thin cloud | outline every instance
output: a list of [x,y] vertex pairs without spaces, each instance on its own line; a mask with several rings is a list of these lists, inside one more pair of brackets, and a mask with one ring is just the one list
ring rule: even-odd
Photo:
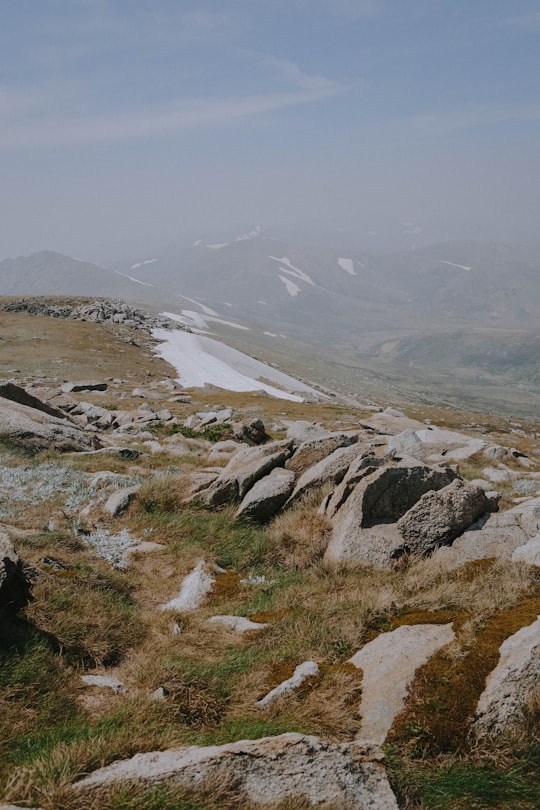
[[339,84],[323,76],[307,74],[302,71],[297,64],[291,61],[269,57],[264,57],[261,61],[262,65],[269,68],[277,77],[302,90],[310,92],[326,91],[330,91],[339,86]]
[[15,123],[11,127],[4,125],[0,134],[0,148],[32,148],[74,145],[92,142],[109,142],[157,137],[183,131],[232,125],[254,117],[288,108],[319,101],[344,92],[348,89],[345,85],[332,84],[328,86],[309,89],[296,93],[264,95],[224,99],[215,101],[199,100],[185,101],[159,108],[116,114],[88,117],[77,117],[60,116],[52,118],[35,116],[34,120]]

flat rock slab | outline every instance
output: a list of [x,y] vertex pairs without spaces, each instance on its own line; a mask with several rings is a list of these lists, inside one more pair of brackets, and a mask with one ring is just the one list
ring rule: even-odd
[[237,510],[235,516],[252,520],[261,523],[265,523],[272,519],[288,499],[293,489],[295,477],[295,473],[284,468],[276,467],[267,475],[257,481],[244,497]]
[[245,740],[220,746],[200,747],[193,746],[160,752],[137,755],[129,760],[117,762],[95,772],[74,785],[74,789],[82,794],[105,795],[114,787],[134,785],[177,785],[196,791],[203,788],[210,779],[225,780],[229,775],[234,779],[239,797],[261,805],[281,802],[290,799],[302,799],[322,808],[337,804],[349,810],[399,810],[383,767],[358,746],[353,743],[339,745],[324,742],[317,737],[290,733],[256,740]]
[[537,690],[540,680],[540,615],[534,623],[521,629],[503,642],[499,650],[500,654],[499,662],[487,679],[485,688],[478,702],[472,729],[476,736],[493,736],[511,730],[520,723],[522,711],[526,708],[529,697]]
[[350,663],[363,670],[361,711],[362,723],[358,739],[380,744],[384,742],[395,718],[404,707],[408,688],[418,668],[427,662],[434,653],[451,642],[455,637],[451,624],[441,625],[426,625],[402,626],[391,632],[381,634],[375,639],[367,644],[350,659]]

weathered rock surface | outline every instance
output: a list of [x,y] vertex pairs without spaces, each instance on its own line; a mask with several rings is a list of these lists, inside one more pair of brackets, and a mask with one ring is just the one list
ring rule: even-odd
[[362,723],[358,739],[383,744],[397,714],[403,709],[409,686],[417,669],[428,661],[434,653],[454,640],[455,636],[451,624],[441,625],[421,625],[402,626],[391,632],[383,633],[367,644],[350,659],[350,663],[363,670],[361,711]]
[[492,499],[488,498],[482,488],[467,483],[458,478],[442,489],[425,493],[397,522],[397,527],[404,540],[403,547],[394,553],[408,553],[418,555],[426,555],[442,545],[448,545],[483,515],[494,510],[496,506]]
[[269,438],[264,423],[259,417],[255,419],[248,419],[237,422],[232,425],[233,434],[237,439],[254,445],[260,445],[265,443]]
[[87,380],[64,383],[61,387],[61,391],[67,394],[71,393],[89,391],[87,392],[95,391],[102,392],[107,390],[108,385],[105,381]]
[[304,442],[296,449],[293,455],[286,463],[286,467],[292,470],[300,477],[310,468],[327,457],[336,450],[341,447],[345,447],[354,444],[358,441],[358,435],[350,435],[342,433],[335,433],[322,438]]
[[61,419],[66,419],[70,421],[65,412],[58,407],[55,407],[39,398],[21,387],[9,382],[0,383],[0,396],[10,401],[42,411],[51,416]]
[[23,565],[6,532],[0,531],[0,612],[13,613],[26,605],[31,599],[31,584],[24,571]]
[[493,736],[515,729],[519,724],[524,710],[531,695],[538,692],[540,681],[540,616],[534,623],[521,629],[503,642],[500,648],[500,658],[496,667],[488,677],[484,691],[480,697],[477,707],[472,729],[476,736]]
[[540,534],[538,534],[525,544],[516,548],[512,555],[512,562],[521,562],[539,567],[540,567]]
[[290,733],[256,740],[246,740],[221,746],[203,748],[192,746],[167,751],[136,755],[132,759],[115,763],[99,770],[74,785],[75,789],[84,794],[106,794],[113,786],[169,784],[183,786],[195,790],[200,789],[213,777],[221,780],[233,778],[238,795],[256,804],[276,803],[291,798],[303,799],[322,808],[336,803],[347,810],[398,810],[396,799],[390,787],[383,767],[354,743],[338,745],[324,742],[316,737]]
[[82,429],[65,418],[58,418],[35,408],[0,397],[0,439],[28,450],[54,449],[63,451],[70,450],[87,450],[96,446],[96,440]]
[[279,510],[285,503],[293,490],[295,474],[287,469],[276,467],[269,474],[257,481],[244,497],[235,514],[236,518],[240,517],[262,523],[268,522]]
[[237,451],[215,481],[205,493],[201,495],[210,505],[218,505],[228,502],[235,502],[241,500],[251,487],[259,480],[276,467],[282,466],[292,453],[293,442],[289,440],[283,440],[256,447],[247,447]]
[[397,529],[396,523],[427,491],[442,489],[458,476],[451,468],[432,468],[408,459],[397,464],[373,469],[370,465],[358,471],[359,481],[347,497],[347,481],[340,493],[335,493],[340,508],[335,509],[336,503],[330,502],[327,514],[332,519],[332,535],[324,559],[326,563],[340,563],[373,565],[380,568],[391,568],[394,551],[402,545],[402,538]]
[[297,482],[287,504],[289,506],[301,499],[308,491],[329,484],[337,484],[341,482],[355,458],[361,453],[361,449],[355,444],[344,447],[339,447],[304,472]]
[[433,555],[432,559],[437,561],[447,570],[454,569],[472,561],[491,558],[511,559],[514,552],[517,548],[526,544],[540,532],[540,498],[528,499],[509,510],[481,518],[454,541],[451,547],[441,547]]

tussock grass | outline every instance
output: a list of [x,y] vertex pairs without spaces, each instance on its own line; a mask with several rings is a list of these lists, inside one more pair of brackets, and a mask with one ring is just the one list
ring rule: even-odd
[[269,528],[268,535],[274,545],[274,553],[277,562],[287,568],[298,570],[306,569],[322,558],[329,542],[331,531],[331,525],[326,516],[318,514],[317,508],[325,494],[319,490],[305,497],[300,503],[276,517]]

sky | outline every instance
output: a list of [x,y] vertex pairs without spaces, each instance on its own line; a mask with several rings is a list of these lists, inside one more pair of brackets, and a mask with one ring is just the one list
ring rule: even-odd
[[392,227],[424,235],[473,236],[540,243],[540,2],[533,0],[299,0],[3,0],[0,6],[0,259],[51,248],[87,259],[115,254],[127,257],[188,235],[251,224],[368,229]]

